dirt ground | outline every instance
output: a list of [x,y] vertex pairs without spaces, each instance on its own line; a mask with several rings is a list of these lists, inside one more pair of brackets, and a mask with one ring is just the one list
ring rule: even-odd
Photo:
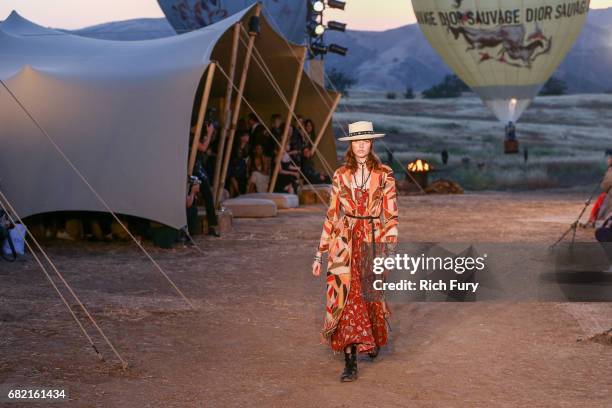
[[[343,360],[317,341],[323,316],[324,282],[311,276],[310,267],[325,213],[321,205],[283,211],[274,219],[235,219],[233,232],[220,239],[205,237],[197,239],[206,254],[187,248],[166,251],[146,246],[198,309],[192,311],[132,244],[45,243],[50,255],[131,367],[124,373],[100,335],[93,338],[107,361],[99,362],[73,320],[31,257],[15,264],[0,262],[0,388],[38,387],[65,389],[71,399],[56,406],[93,407],[596,407],[612,407],[612,347],[583,339],[612,327],[612,304],[520,303],[414,303],[393,306],[391,341],[375,362],[360,358],[360,379],[354,383],[339,383]],[[484,193],[455,196],[400,197],[400,239],[404,241],[553,243],[580,211],[587,192],[551,191],[535,193]],[[592,241],[592,230],[578,230],[578,240]],[[12,405],[0,402],[0,406],[50,406],[54,404],[23,402]]]

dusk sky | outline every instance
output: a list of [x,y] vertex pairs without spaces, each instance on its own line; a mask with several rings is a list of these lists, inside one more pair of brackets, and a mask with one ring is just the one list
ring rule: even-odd
[[[12,10],[16,10],[25,17],[44,26],[73,29],[106,22],[144,17],[163,17],[156,0],[30,0],[0,0],[0,19],[4,19]],[[415,21],[410,0],[347,0],[346,10],[339,12],[327,12],[326,18],[347,22],[350,29],[369,30],[379,31],[404,25]],[[591,0],[591,8],[601,8],[612,7],[612,0]],[[379,5],[384,2],[384,7]],[[373,8],[373,3],[378,5]]]

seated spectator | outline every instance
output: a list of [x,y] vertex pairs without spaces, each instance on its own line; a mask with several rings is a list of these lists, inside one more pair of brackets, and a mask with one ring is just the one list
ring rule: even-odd
[[282,137],[283,129],[281,116],[278,114],[273,114],[271,117],[270,130],[272,134],[269,138],[268,145],[264,145],[264,154],[268,157],[273,157],[275,149],[281,141]]
[[315,130],[314,123],[311,119],[306,119],[304,122],[304,129],[307,133],[307,137],[304,138],[308,146],[309,146],[314,142],[316,138],[316,134]]
[[275,192],[284,192],[292,194],[295,194],[297,190],[299,175],[299,168],[293,164],[289,155],[289,144],[286,144],[285,151],[281,160],[281,165],[275,187]]
[[229,191],[232,197],[246,193],[248,178],[247,167],[247,163],[249,155],[249,144],[250,137],[248,131],[243,131],[237,135],[239,135],[238,143],[233,146],[232,153],[228,169]]
[[289,131],[289,146],[288,153],[292,160],[299,166],[301,162],[301,154],[302,150],[306,145],[304,137],[301,131],[296,127],[290,124]]
[[313,153],[310,147],[305,147],[302,152],[302,157],[301,170],[305,178],[305,180],[311,184],[330,184],[331,182],[330,177],[319,172],[315,169],[313,161]]
[[248,148],[249,155],[252,155],[254,151],[256,145],[260,145],[264,146],[268,145],[269,136],[266,131],[263,125],[259,121],[257,117],[254,113],[250,113],[247,118],[247,122],[249,133],[249,150]]
[[254,155],[249,160],[248,172],[249,174],[249,180],[247,192],[251,193],[256,192],[267,192],[270,179],[270,161],[263,154],[264,150],[261,145],[256,145],[255,148]]

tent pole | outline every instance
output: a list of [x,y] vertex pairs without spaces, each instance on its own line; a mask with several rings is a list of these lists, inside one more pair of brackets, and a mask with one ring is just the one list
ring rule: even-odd
[[316,152],[318,145],[324,134],[326,129],[329,124],[336,109],[341,99],[341,95],[342,94],[338,93],[331,107],[329,112],[318,133],[312,147],[312,155]]
[[216,65],[213,61],[209,66],[205,86],[204,88],[197,120],[195,132],[193,138],[190,154],[188,165],[188,175],[192,176],[197,153],[203,126],[204,119],[208,106],[210,93],[216,67]]
[[[220,175],[220,182],[215,193],[215,205],[219,206],[221,194],[226,178],[232,151],[233,143],[236,131],[236,126],[239,118],[241,102],[242,100],[248,72],[251,60],[254,43],[257,33],[250,33],[244,63],[233,111],[232,112],[231,124],[227,138],[227,145],[224,152],[222,169]],[[261,4],[257,3],[254,16],[259,17],[261,13]],[[218,156],[216,161],[219,161],[220,156]]]
[[239,36],[240,34],[240,21],[234,25],[232,45],[232,51],[231,56],[228,82],[224,99],[223,116],[223,127],[220,133],[216,156],[213,183],[213,197],[216,203],[218,202],[217,197],[217,193],[219,190],[221,167],[226,138],[229,127],[229,121],[232,95],[233,89],[233,85],[237,62]]
[[287,143],[288,136],[291,123],[291,119],[294,112],[303,73],[303,69],[307,52],[305,46],[302,50],[302,54],[299,60],[299,65],[292,95],[283,131],[281,143],[278,154],[275,160],[274,170],[273,171],[269,186],[269,193],[273,192],[274,190],[281,164],[281,160],[285,152],[285,147]]

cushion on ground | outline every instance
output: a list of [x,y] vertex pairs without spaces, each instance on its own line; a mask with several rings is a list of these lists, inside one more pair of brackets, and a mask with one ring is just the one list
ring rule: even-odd
[[282,193],[265,193],[252,193],[246,194],[239,196],[242,198],[248,198],[265,199],[273,201],[276,203],[278,209],[298,208],[299,204],[298,196],[294,194]]
[[239,198],[234,198],[223,201],[222,205],[232,211],[234,218],[268,217],[273,217],[277,215],[277,206],[275,202],[267,199],[251,198],[247,198],[237,197]]

